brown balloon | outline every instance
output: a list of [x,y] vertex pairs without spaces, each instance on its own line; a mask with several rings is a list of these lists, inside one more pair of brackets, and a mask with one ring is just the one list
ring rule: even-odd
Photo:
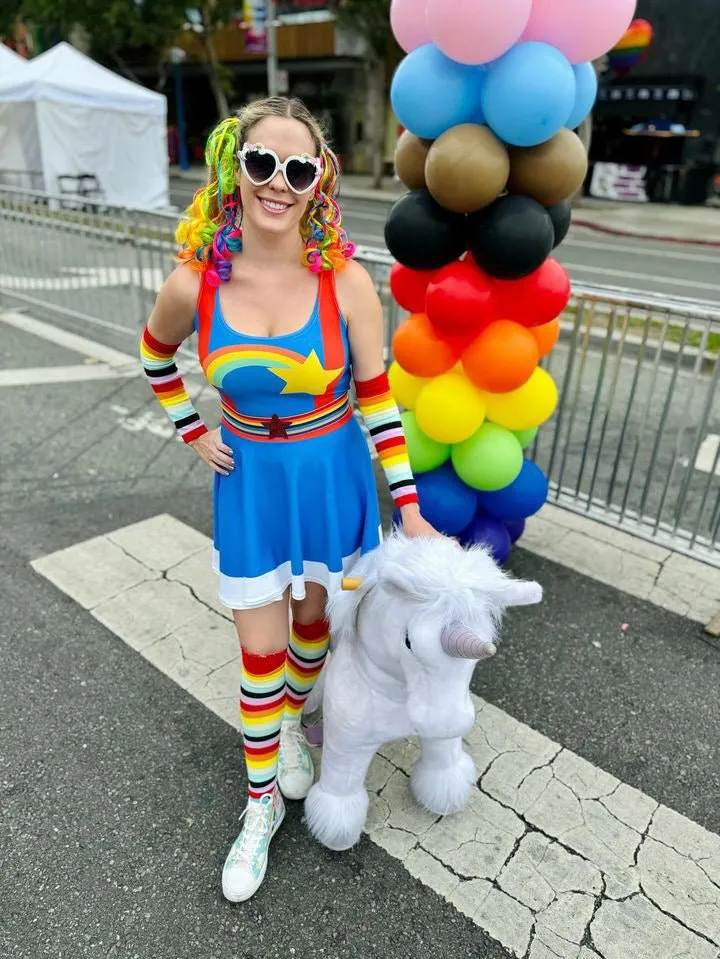
[[504,191],[509,173],[509,159],[507,150],[501,142],[487,127],[476,124],[461,124],[450,129],[435,140],[428,153],[425,174],[428,188],[434,198],[443,208],[456,213],[473,213],[489,205]]
[[399,137],[395,153],[395,168],[398,178],[411,190],[422,189],[426,187],[425,176],[425,165],[429,147],[429,143],[418,138],[406,130]]
[[548,208],[574,195],[584,181],[588,167],[588,157],[580,138],[568,129],[563,129],[548,141],[533,148],[510,148],[510,174],[508,182],[509,192],[530,197]]

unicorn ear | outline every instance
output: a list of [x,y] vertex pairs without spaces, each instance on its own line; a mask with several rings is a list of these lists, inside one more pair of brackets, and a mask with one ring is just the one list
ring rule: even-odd
[[386,562],[382,568],[380,580],[383,588],[391,595],[395,598],[407,601],[414,598],[417,591],[417,584],[408,573],[406,569],[398,563],[394,562]]
[[537,582],[518,580],[513,580],[508,578],[495,592],[496,599],[506,608],[511,607],[533,605],[540,603],[543,597],[543,589]]

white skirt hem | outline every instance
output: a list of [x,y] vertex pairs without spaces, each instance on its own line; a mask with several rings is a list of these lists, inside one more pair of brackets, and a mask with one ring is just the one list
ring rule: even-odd
[[305,583],[310,582],[323,586],[329,594],[340,588],[343,578],[362,555],[360,549],[342,560],[343,572],[330,571],[326,565],[320,562],[305,561],[302,575],[293,574],[290,561],[258,577],[234,577],[223,574],[220,568],[220,556],[218,550],[213,548],[212,566],[219,577],[219,602],[227,608],[241,610],[260,608],[282,600],[289,586],[293,600],[300,601],[306,598]]

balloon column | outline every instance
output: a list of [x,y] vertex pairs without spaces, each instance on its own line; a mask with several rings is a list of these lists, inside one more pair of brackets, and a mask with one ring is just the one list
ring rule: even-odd
[[402,414],[423,515],[438,529],[467,543],[485,543],[503,563],[529,518],[543,506],[549,487],[541,470],[524,454],[557,405],[557,386],[539,363],[554,347],[560,332],[559,317],[569,302],[571,281],[552,253],[570,230],[570,199],[585,179],[588,158],[575,130],[591,110],[598,90],[592,60],[608,51],[624,33],[634,14],[635,0],[410,0],[392,0],[391,21],[396,38],[407,54],[394,75],[390,101],[403,128],[394,160],[398,176],[409,190],[393,207],[386,222],[385,240],[395,260],[389,283],[396,302],[410,314],[394,335],[390,382]]

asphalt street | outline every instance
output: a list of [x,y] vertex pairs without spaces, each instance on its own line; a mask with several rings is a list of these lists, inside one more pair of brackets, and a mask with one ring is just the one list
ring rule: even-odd
[[[0,657],[0,814],[4,827],[0,835],[0,955],[9,959],[81,959],[255,959],[292,956],[298,959],[434,959],[438,956],[508,959],[512,954],[366,838],[351,854],[331,855],[309,840],[296,806],[273,847],[271,872],[259,895],[245,906],[229,906],[221,897],[218,876],[227,847],[236,832],[245,782],[238,739],[233,731],[28,565],[36,558],[159,513],[168,513],[208,536],[212,528],[209,472],[163,427],[164,417],[140,377],[47,383],[35,372],[24,386],[1,387],[4,430],[0,492]],[[519,549],[510,560],[513,572],[542,582],[546,601],[514,615],[497,660],[477,671],[473,690],[492,704],[713,832],[720,832],[719,777],[715,746],[720,726],[720,648],[705,639],[698,625]],[[82,353],[30,333],[2,326],[2,368],[46,370],[83,364]],[[381,484],[384,521],[390,516],[390,500]],[[200,407],[209,416],[215,402],[206,394]]]

